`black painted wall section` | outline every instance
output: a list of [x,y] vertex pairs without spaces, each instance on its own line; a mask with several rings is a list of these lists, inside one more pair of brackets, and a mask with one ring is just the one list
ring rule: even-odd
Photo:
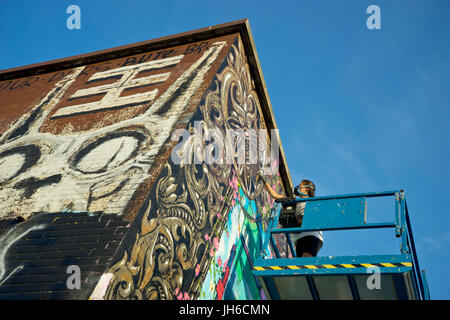
[[[89,213],[51,213],[47,214],[37,214],[25,222],[18,219],[0,220],[0,300],[15,299],[88,299],[103,272],[108,269],[112,258],[128,228],[129,224],[119,216],[115,214]],[[77,265],[80,269],[81,280],[80,289],[68,289],[67,280],[73,274],[67,272],[70,265]]]

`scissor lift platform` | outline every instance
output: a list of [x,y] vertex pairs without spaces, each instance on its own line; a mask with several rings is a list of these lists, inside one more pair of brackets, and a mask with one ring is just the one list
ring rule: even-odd
[[[405,198],[403,190],[396,191],[295,199],[278,201],[273,207],[266,237],[262,248],[261,257],[255,260],[253,266],[253,274],[259,278],[267,297],[276,300],[304,300],[386,300],[429,300],[429,293],[424,271],[420,272]],[[295,257],[295,250],[289,234],[308,231],[317,231],[359,229],[368,229],[371,228],[395,228],[395,234],[402,239],[400,255],[359,255],[351,256]],[[395,217],[393,222],[366,224],[366,198],[395,196]],[[280,215],[292,209],[299,202],[306,202],[302,227],[276,229]],[[275,245],[274,234],[284,234],[287,238],[292,258],[281,258]]]

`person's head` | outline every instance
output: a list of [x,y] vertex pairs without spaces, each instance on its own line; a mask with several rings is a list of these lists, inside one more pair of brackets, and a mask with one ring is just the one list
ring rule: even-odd
[[[308,195],[308,197],[314,197],[316,188],[313,182],[309,180],[305,179],[301,181],[299,185],[299,190],[300,192]],[[300,196],[303,197],[307,197],[305,196]]]

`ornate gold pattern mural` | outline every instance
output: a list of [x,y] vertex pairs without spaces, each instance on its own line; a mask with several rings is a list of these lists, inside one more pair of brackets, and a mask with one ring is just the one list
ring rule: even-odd
[[[249,149],[249,141],[257,138],[258,129],[265,129],[258,98],[251,77],[241,41],[237,38],[201,100],[199,108],[187,125],[190,135],[182,145],[177,146],[176,153],[183,161],[178,164],[170,159],[152,187],[148,198],[138,214],[116,258],[116,262],[105,274],[109,275],[107,288],[104,297],[90,297],[109,299],[192,299],[198,298],[218,242],[226,224],[230,210],[236,205],[237,185],[247,199],[255,202],[263,225],[270,211],[271,201],[260,183],[256,179],[258,170],[264,165],[276,165],[271,160],[266,149],[262,154],[268,157],[255,159],[256,153]],[[243,133],[226,140],[222,154],[210,146],[233,131]],[[280,178],[275,174],[272,178],[273,183],[279,192],[283,192]],[[199,161],[209,156],[220,160],[215,162]],[[256,220],[256,215],[247,214],[247,219]],[[198,139],[199,132],[209,139]],[[205,141],[212,141],[209,145]]]

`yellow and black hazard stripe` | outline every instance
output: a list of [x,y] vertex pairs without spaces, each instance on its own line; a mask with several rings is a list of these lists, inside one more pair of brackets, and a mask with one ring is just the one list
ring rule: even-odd
[[351,264],[335,264],[313,265],[302,265],[280,266],[264,266],[266,267],[257,266],[253,267],[254,270],[261,271],[269,271],[276,270],[274,271],[287,270],[291,270],[314,269],[324,269],[355,268],[385,267],[412,267],[412,263],[408,262],[403,262],[401,263],[373,263]]

